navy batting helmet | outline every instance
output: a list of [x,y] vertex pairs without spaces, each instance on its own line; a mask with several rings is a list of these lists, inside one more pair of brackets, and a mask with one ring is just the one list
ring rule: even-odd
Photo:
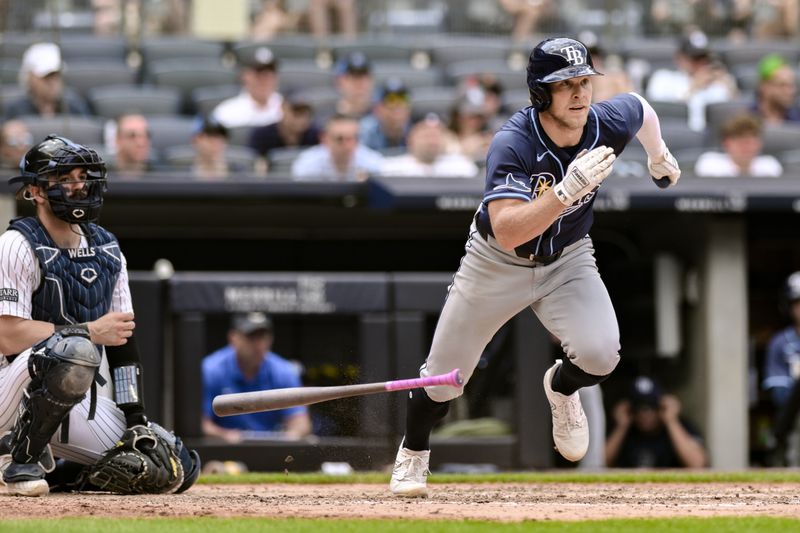
[[578,40],[560,37],[547,39],[539,43],[531,52],[527,69],[527,81],[533,107],[541,111],[547,109],[551,102],[551,97],[546,84],[581,76],[602,75],[594,69],[591,55],[585,45]]
[[[45,190],[54,214],[60,219],[70,223],[79,224],[96,221],[103,203],[103,196],[106,189],[106,165],[97,152],[63,137],[51,134],[27,152],[20,163],[21,175],[10,179],[9,184],[20,183],[24,185],[30,184],[40,186]],[[82,189],[71,194],[59,183],[49,181],[52,174],[57,176],[65,174],[78,167],[83,168],[87,171],[87,180]]]

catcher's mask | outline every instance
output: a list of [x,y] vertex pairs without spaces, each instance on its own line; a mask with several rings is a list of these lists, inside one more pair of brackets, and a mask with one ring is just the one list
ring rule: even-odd
[[539,43],[531,52],[527,69],[527,84],[529,88],[532,106],[541,112],[545,110],[551,105],[551,96],[547,84],[571,78],[595,75],[603,75],[594,69],[592,57],[585,45],[578,40],[560,37],[547,39]]
[[[52,210],[56,217],[69,223],[80,224],[97,221],[103,202],[103,196],[106,190],[106,166],[101,157],[93,150],[63,137],[51,134],[27,152],[20,162],[21,175],[10,178],[9,184],[20,183],[24,185],[35,185],[41,187],[46,193]],[[50,178],[67,174],[75,168],[85,168],[87,175],[86,180],[81,189],[69,190],[57,181],[51,183]]]

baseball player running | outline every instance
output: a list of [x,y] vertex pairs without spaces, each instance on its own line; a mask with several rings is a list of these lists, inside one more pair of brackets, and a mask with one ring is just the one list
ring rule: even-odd
[[49,493],[48,479],[79,488],[97,488],[125,494],[185,491],[198,478],[200,463],[196,452],[186,449],[178,438],[145,418],[142,394],[142,373],[134,332],[135,325],[125,259],[114,236],[96,223],[106,188],[106,166],[95,151],[59,136],[51,135],[27,152],[20,164],[21,175],[9,180],[22,185],[17,197],[33,203],[36,216],[15,218],[0,239],[0,444],[0,472],[8,494],[36,497]]
[[[619,361],[619,331],[612,303],[595,264],[592,241],[587,234],[593,222],[592,207],[597,189],[610,173],[616,154],[620,154],[635,134],[647,151],[649,173],[664,186],[676,184],[681,170],[662,139],[658,117],[646,100],[632,92],[593,105],[590,76],[599,75],[584,44],[570,38],[554,38],[539,42],[530,55],[526,76],[532,105],[515,113],[495,135],[487,156],[487,173],[484,199],[471,226],[465,255],[449,289],[435,332],[430,352],[420,371],[422,376],[442,373],[460,367],[467,382],[487,343],[505,322],[529,306],[546,328],[559,339],[565,355],[544,374],[544,390],[551,406],[555,447],[568,461],[579,461],[587,451],[589,440],[588,425],[577,390],[605,381]],[[464,388],[432,387],[412,390],[407,405],[406,433],[398,451],[390,485],[391,492],[404,496],[425,496],[430,453],[429,436],[433,426],[447,414],[449,402],[462,393]]]

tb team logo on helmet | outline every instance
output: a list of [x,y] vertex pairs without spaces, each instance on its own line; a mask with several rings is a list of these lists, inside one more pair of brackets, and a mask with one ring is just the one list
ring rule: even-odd
[[561,49],[561,52],[564,53],[566,60],[575,66],[582,65],[586,63],[586,57],[582,49],[575,46],[570,45],[565,47]]

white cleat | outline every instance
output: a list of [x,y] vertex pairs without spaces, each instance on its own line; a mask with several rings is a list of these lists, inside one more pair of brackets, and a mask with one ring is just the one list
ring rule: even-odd
[[402,443],[396,456],[396,460],[389,487],[392,493],[399,496],[410,497],[427,497],[427,477],[430,473],[429,468],[430,450],[420,451],[413,451],[403,447]]
[[35,497],[47,495],[49,492],[49,486],[46,480],[42,479],[36,479],[38,480],[33,480],[14,482],[6,482],[6,493],[10,495],[31,497]]
[[552,390],[552,379],[556,370],[563,362],[559,360],[544,374],[544,389],[552,411],[553,437],[556,448],[563,457],[574,462],[583,458],[587,452],[589,443],[589,433],[588,422],[582,407],[578,391],[568,396]]

